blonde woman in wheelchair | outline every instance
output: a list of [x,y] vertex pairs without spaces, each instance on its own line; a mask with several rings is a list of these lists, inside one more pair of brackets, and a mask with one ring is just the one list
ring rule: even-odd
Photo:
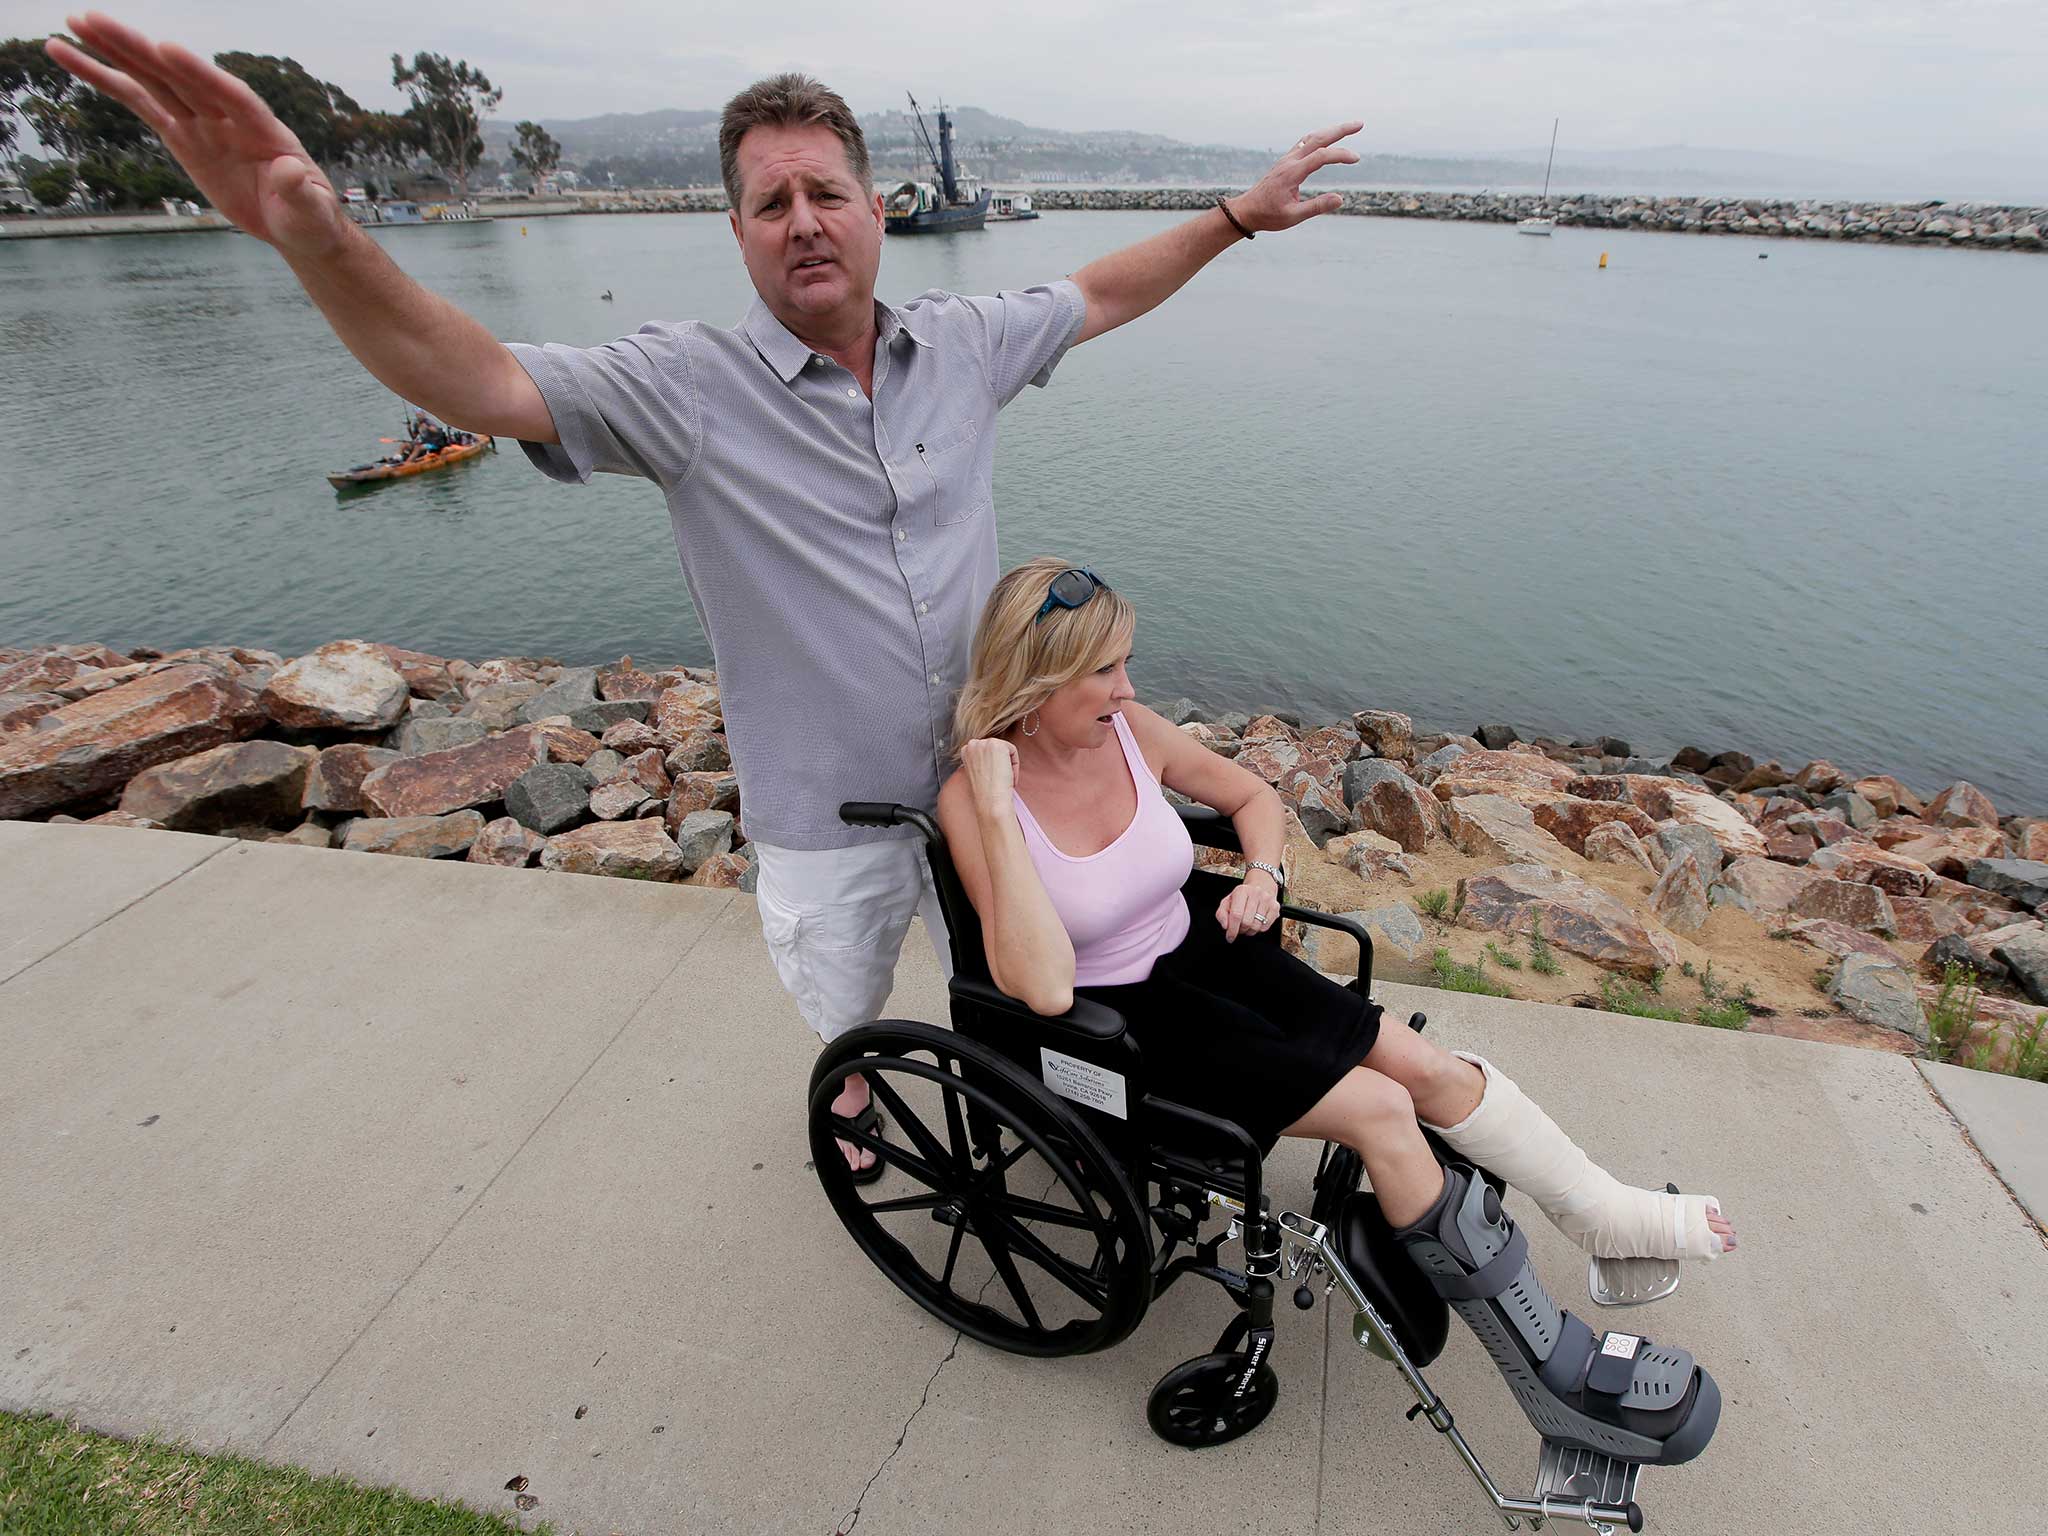
[[[1041,1015],[1065,1013],[1077,995],[1101,1001],[1123,1014],[1163,1095],[1239,1122],[1266,1146],[1282,1135],[1338,1142],[1360,1154],[1384,1214],[1425,1270],[1472,1273],[1498,1254],[1473,1251],[1483,1182],[1439,1165],[1422,1132],[1426,1125],[1459,1157],[1526,1192],[1564,1234],[1596,1257],[1710,1260],[1736,1247],[1734,1232],[1713,1197],[1628,1187],[1597,1165],[1495,1065],[1471,1053],[1443,1051],[1407,1028],[1382,1029],[1367,1000],[1269,943],[1238,943],[1278,921],[1285,812],[1274,788],[1137,703],[1127,672],[1135,626],[1132,604],[1089,571],[1048,556],[1007,572],[986,601],[954,722],[959,768],[943,787],[936,811],[963,885],[979,916],[994,983]],[[1193,911],[1181,889],[1193,866],[1192,842],[1162,785],[1231,818],[1245,850],[1246,877],[1217,908]]]

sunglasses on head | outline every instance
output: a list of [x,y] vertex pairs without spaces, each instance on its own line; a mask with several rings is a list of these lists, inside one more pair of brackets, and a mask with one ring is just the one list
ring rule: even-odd
[[1087,603],[1098,589],[1108,590],[1106,583],[1086,568],[1069,568],[1058,573],[1049,584],[1046,597],[1035,617],[1034,623],[1040,621],[1055,609],[1078,609]]

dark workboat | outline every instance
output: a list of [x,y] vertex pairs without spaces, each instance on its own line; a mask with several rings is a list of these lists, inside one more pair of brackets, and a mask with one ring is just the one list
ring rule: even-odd
[[912,116],[937,179],[935,183],[920,180],[902,182],[885,198],[885,229],[900,234],[982,229],[990,211],[991,195],[976,177],[970,176],[956,163],[951,117],[943,106],[938,109],[939,136],[936,145],[913,95],[909,97]]

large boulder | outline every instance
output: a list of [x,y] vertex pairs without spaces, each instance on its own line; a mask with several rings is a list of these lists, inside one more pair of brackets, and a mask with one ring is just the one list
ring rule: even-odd
[[1734,905],[1759,916],[1790,912],[1802,892],[1817,884],[1832,883],[1830,877],[1813,869],[1777,863],[1766,857],[1741,857],[1730,862],[1710,888],[1710,898],[1714,905]]
[[1308,835],[1319,847],[1327,843],[1332,836],[1345,832],[1351,825],[1350,812],[1337,791],[1306,768],[1295,768],[1288,773],[1274,786],[1282,801],[1296,813]]
[[520,710],[520,718],[528,724],[563,716],[577,729],[597,735],[623,720],[647,720],[650,710],[648,701],[641,698],[599,699],[596,692],[597,668],[565,669],[557,680],[542,692],[527,700]]
[[662,803],[637,782],[627,777],[618,777],[592,788],[588,802],[590,814],[600,820],[615,821],[639,816],[649,808],[659,812]]
[[627,821],[594,823],[568,831],[550,839],[540,856],[541,868],[554,871],[660,881],[675,879],[685,867],[682,853],[655,819],[636,819]]
[[727,851],[714,854],[696,867],[683,879],[682,884],[709,888],[749,890],[749,880],[757,866],[741,852]]
[[1565,787],[1571,795],[1594,800],[1621,800],[1633,803],[1659,822],[1670,820],[1707,829],[1713,835],[1724,859],[1767,856],[1768,849],[1763,835],[1736,808],[1710,794],[1690,788],[1678,781],[1643,774],[1580,777]]
[[1984,792],[1966,781],[1957,781],[1940,792],[1926,807],[1923,819],[1947,826],[1976,825],[1998,827],[1999,819],[1994,805]]
[[684,818],[697,811],[716,810],[736,814],[739,806],[737,777],[731,772],[682,773],[674,779],[664,815],[665,824],[672,837],[678,831]]
[[1855,780],[1848,787],[1867,801],[1881,818],[1903,813],[1916,817],[1923,815],[1925,807],[1915,794],[1895,778],[1887,775],[1874,775]]
[[1994,946],[1993,955],[2006,965],[2029,998],[2037,1004],[2048,1005],[2048,927],[2036,923],[2010,935]]
[[531,865],[548,842],[544,836],[524,826],[510,815],[489,821],[480,831],[466,855],[468,862],[518,868]]
[[540,683],[524,680],[514,680],[489,684],[469,695],[458,712],[459,717],[478,720],[490,731],[506,730],[519,723],[524,707],[542,691]]
[[380,643],[377,648],[406,681],[409,690],[416,697],[430,699],[450,699],[459,703],[462,696],[461,687],[452,670],[456,663],[450,659]]
[[411,815],[391,818],[375,817],[358,818],[347,824],[340,846],[347,851],[374,852],[416,857],[445,858],[463,854],[472,846],[486,824],[483,816],[475,810],[463,809],[447,815]]
[[1883,940],[1863,930],[1822,918],[1792,918],[1789,923],[1772,931],[1772,938],[1794,938],[1840,960],[1852,954],[1871,954],[1882,961],[1898,962],[1898,952]]
[[652,727],[642,721],[628,720],[613,725],[604,732],[600,740],[600,745],[630,757],[643,751],[662,748],[665,744]]
[[1931,898],[1894,895],[1889,897],[1894,913],[1897,937],[1904,942],[1932,943],[1945,937],[1964,933],[1969,926],[1953,907]]
[[1374,757],[1347,767],[1347,786],[1351,781],[1351,770],[1376,766],[1386,773],[1361,786],[1361,793],[1351,800],[1353,820],[1360,829],[1378,832],[1399,844],[1406,853],[1421,853],[1430,841],[1442,834],[1442,813],[1436,798],[1392,765]]
[[1416,880],[1417,867],[1397,842],[1372,831],[1355,831],[1332,839],[1324,845],[1324,853],[1351,873],[1369,882],[1391,873],[1399,875],[1412,884]]
[[113,790],[144,769],[254,735],[266,722],[262,706],[239,682],[206,665],[179,665],[159,670],[45,714],[30,728],[0,736],[0,819],[20,818]]
[[1923,835],[1904,840],[1880,841],[1880,845],[1899,856],[1919,861],[1937,873],[1958,879],[1967,879],[1969,865],[1978,860],[2003,859],[2007,853],[2006,839],[1997,828],[1970,825],[1962,827],[1929,827]]
[[1670,861],[1651,892],[1651,911],[1660,923],[1677,933],[1696,933],[1703,927],[1710,914],[1708,891],[1695,854],[1688,848]]
[[1344,764],[1371,752],[1354,727],[1346,724],[1333,724],[1302,733],[1301,745],[1306,756],[1330,763],[1332,776]]
[[1298,743],[1276,738],[1246,740],[1236,757],[1238,765],[1276,787],[1284,777],[1304,766],[1306,756]]
[[719,689],[707,682],[684,681],[664,690],[653,704],[648,721],[665,741],[679,745],[690,733],[698,731],[721,731],[723,727]]
[[552,834],[576,823],[587,814],[595,780],[586,768],[578,764],[549,762],[531,767],[507,788],[504,799],[509,818],[540,835]]
[[361,781],[365,807],[381,817],[435,815],[504,801],[507,790],[529,769],[547,760],[546,740],[534,727],[524,727],[445,751],[404,758],[374,770]]
[[1889,959],[1863,953],[1845,955],[1827,989],[1829,997],[1846,1012],[1861,1021],[1904,1033],[1925,1044],[1928,1039],[1927,1025],[1913,973],[1897,956]]
[[230,743],[187,758],[149,768],[130,780],[122,795],[120,809],[173,830],[208,832],[235,825],[287,825],[299,821],[308,773],[320,755],[317,749],[261,740]]
[[1794,900],[1791,910],[1799,916],[1840,923],[1869,933],[1896,934],[1897,922],[1885,891],[1875,886],[1836,880],[1823,880],[1806,887]]
[[1560,798],[1567,786],[1581,776],[1572,767],[1552,760],[1533,751],[1484,750],[1459,756],[1450,772],[1458,778],[1488,780],[1549,792],[1547,800]]
[[71,702],[64,696],[53,692],[31,691],[0,692],[0,736],[13,731],[28,729],[37,720]]
[[1570,862],[1570,850],[1547,831],[1538,826],[1530,808],[1499,795],[1472,795],[1458,797],[1442,803],[1443,829],[1454,845],[1469,856],[1511,864],[1526,863],[1560,865]]
[[1808,866],[1838,880],[1871,885],[1894,895],[1921,895],[1926,893],[1935,873],[1920,861],[1863,842],[1847,842],[1818,849],[1810,858]]
[[1378,757],[1409,763],[1414,758],[1414,734],[1412,718],[1404,714],[1390,711],[1364,710],[1354,713],[1353,724],[1363,745]]
[[406,680],[380,647],[357,639],[332,642],[276,668],[261,692],[262,706],[274,722],[291,729],[383,730],[395,724],[404,713],[409,692]]
[[[1217,755],[1234,758],[1242,749],[1243,743],[1236,733],[1218,725],[1200,721],[1190,721],[1178,727],[1183,733]],[[723,745],[723,738],[708,732],[692,732],[692,739],[707,736]],[[691,766],[729,766],[729,758],[726,763],[718,765],[707,764]],[[679,744],[674,752],[681,753],[685,748]]]
[[364,743],[348,742],[325,748],[307,774],[302,801],[303,809],[356,814],[364,809],[361,793],[362,780],[376,769],[399,760],[404,754]]
[[398,727],[391,739],[391,747],[403,756],[418,756],[450,749],[484,739],[489,733],[482,723],[472,718],[423,716],[407,720]]
[[625,656],[617,663],[599,667],[596,674],[596,689],[600,701],[639,701],[651,703],[659,697],[664,687],[657,678],[634,666],[631,656]]
[[1666,856],[1667,866],[1684,852],[1691,852],[1694,856],[1702,879],[1711,887],[1719,875],[1725,861],[1718,842],[1709,828],[1670,820],[1656,823],[1655,840]]
[[1659,925],[1642,923],[1620,901],[1571,874],[1541,865],[1519,863],[1460,881],[1460,923],[1478,929],[1526,935],[1539,921],[1545,937],[1558,947],[1584,957],[1605,968],[1644,979],[1678,961],[1676,942]]
[[698,729],[687,732],[675,742],[665,758],[665,765],[672,778],[686,772],[706,772],[730,770],[733,766],[726,737],[722,733],[709,729]]
[[693,871],[711,858],[731,851],[736,823],[732,814],[713,810],[694,811],[680,820],[672,838],[681,858],[681,867],[686,872]]
[[1653,874],[1658,873],[1656,864],[1648,850],[1630,827],[1620,822],[1611,822],[1595,828],[1586,838],[1584,855],[1589,861],[1636,866]]
[[2048,862],[1999,858],[1979,858],[1968,865],[1965,878],[1970,885],[2008,898],[2027,908],[2037,908],[2048,901]]
[[1575,797],[1566,797],[1546,802],[1533,810],[1534,822],[1572,851],[1584,854],[1587,836],[1597,827],[1614,822],[1624,824],[1640,840],[1648,840],[1656,836],[1657,824],[1643,809],[1628,801],[1592,800]]
[[1415,911],[1403,902],[1347,914],[1368,930],[1376,952],[1390,948],[1410,962],[1420,962],[1428,957],[1430,946],[1421,922]]
[[2048,862],[2048,819],[2030,819],[2019,824],[2014,833],[2014,854],[2021,859],[2031,861]]

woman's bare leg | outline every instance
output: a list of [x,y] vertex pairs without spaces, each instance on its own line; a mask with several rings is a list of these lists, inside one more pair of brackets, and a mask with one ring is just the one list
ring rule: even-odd
[[1360,1066],[1349,1071],[1307,1113],[1285,1130],[1284,1135],[1342,1143],[1363,1157],[1374,1192],[1388,1221],[1398,1227],[1415,1222],[1438,1200],[1444,1185],[1443,1173],[1418,1126],[1414,1101],[1400,1083],[1379,1072]]

